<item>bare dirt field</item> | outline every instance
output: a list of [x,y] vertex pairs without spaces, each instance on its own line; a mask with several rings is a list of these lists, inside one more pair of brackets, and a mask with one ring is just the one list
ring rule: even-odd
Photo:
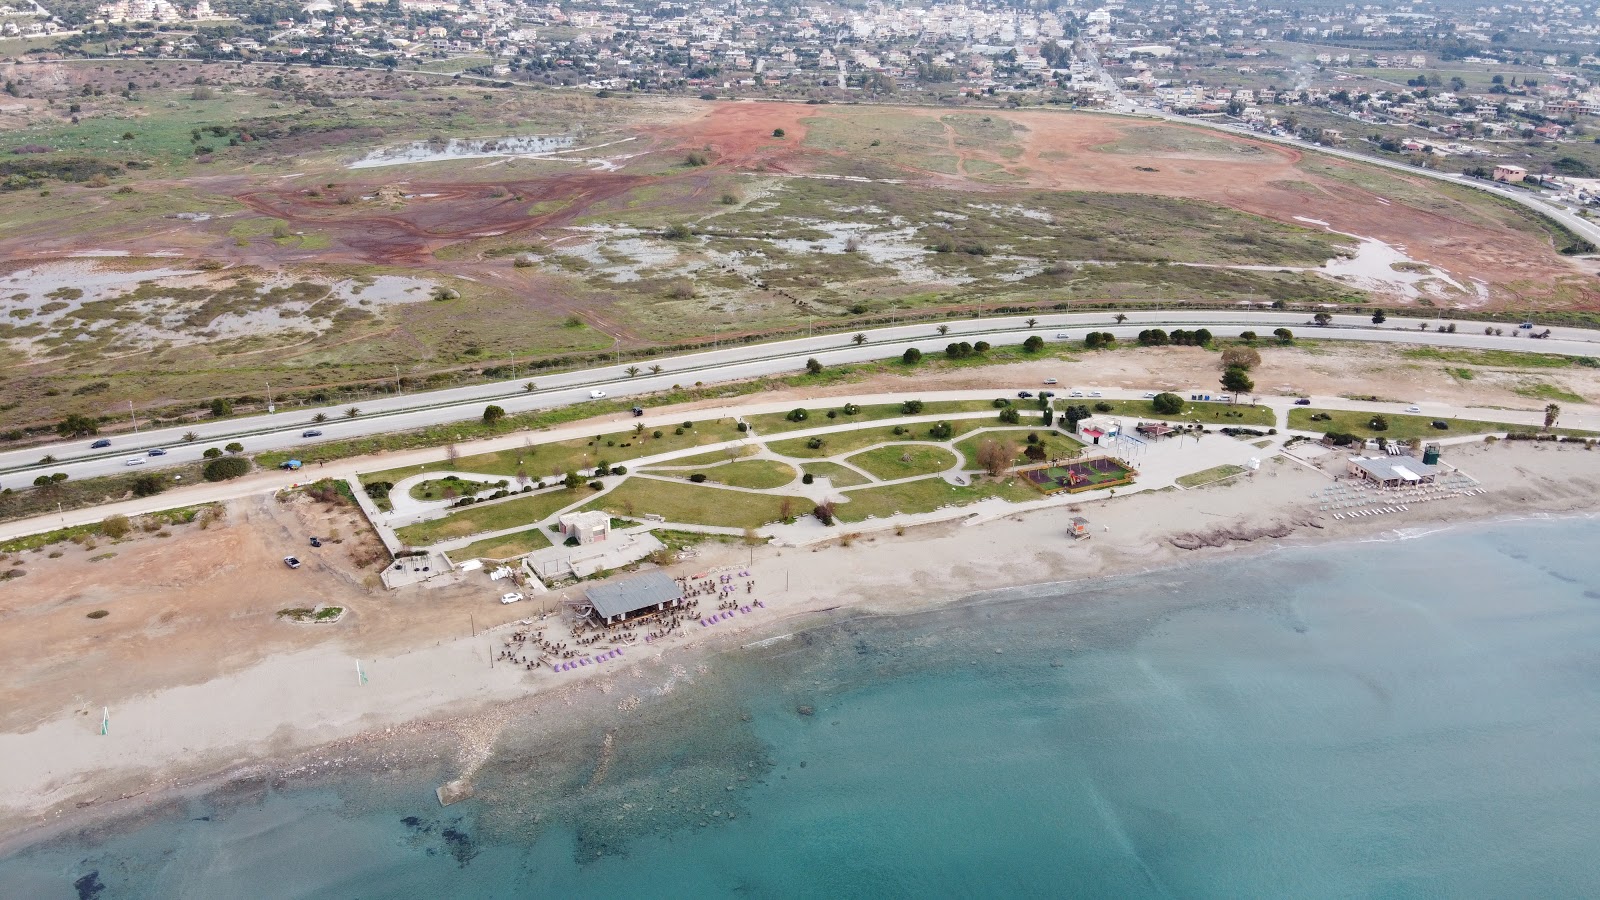
[[[328,507],[300,496],[288,504],[264,495],[230,503],[223,520],[202,530],[197,524],[174,527],[170,538],[137,532],[118,543],[99,537],[92,548],[64,542],[17,555],[24,576],[0,584],[0,653],[8,660],[5,684],[0,687],[0,728],[19,731],[75,702],[85,711],[167,686],[201,683],[274,654],[337,642],[355,656],[385,652],[437,633],[440,623],[459,611],[463,630],[473,609],[483,614],[481,590],[469,610],[465,597],[448,589],[427,592],[427,602],[400,602],[376,584],[376,538],[350,506]],[[336,624],[295,624],[278,617],[278,610],[334,605],[347,611]],[[319,549],[309,547],[308,536],[340,536]],[[303,561],[301,569],[289,570],[281,559],[292,554]],[[109,613],[101,619],[86,618],[97,609]]]

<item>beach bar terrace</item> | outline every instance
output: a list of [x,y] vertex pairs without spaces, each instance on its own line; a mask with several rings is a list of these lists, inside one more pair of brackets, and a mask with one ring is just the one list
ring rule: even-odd
[[1408,457],[1356,457],[1348,459],[1347,473],[1385,487],[1396,487],[1433,483],[1436,479],[1438,470],[1436,466],[1427,464]]
[[684,591],[677,581],[661,570],[652,570],[626,580],[592,586],[585,591],[585,604],[579,606],[579,612],[588,612],[608,626],[638,615],[662,611],[670,607],[678,607],[683,604]]

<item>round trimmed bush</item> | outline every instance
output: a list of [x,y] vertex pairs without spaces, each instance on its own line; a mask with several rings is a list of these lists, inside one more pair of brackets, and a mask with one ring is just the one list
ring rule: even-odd
[[203,477],[208,481],[216,482],[233,479],[247,474],[250,470],[250,460],[240,457],[223,457],[210,460],[203,469]]

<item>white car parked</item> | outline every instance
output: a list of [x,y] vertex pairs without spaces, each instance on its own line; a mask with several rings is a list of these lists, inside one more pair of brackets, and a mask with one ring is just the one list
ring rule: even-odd
[[607,397],[607,395],[604,391],[598,390],[591,390],[588,396],[592,399],[602,399]]
[[524,599],[522,594],[514,592],[503,594],[499,601],[503,604],[515,603]]

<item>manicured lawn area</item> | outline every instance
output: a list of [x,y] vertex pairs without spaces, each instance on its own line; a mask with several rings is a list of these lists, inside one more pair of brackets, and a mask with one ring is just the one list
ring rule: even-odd
[[568,469],[591,469],[602,459],[613,464],[639,457],[737,439],[740,435],[730,418],[721,422],[711,421],[700,422],[680,436],[675,433],[677,426],[663,426],[660,438],[653,438],[654,429],[637,434],[632,430],[539,444],[537,435],[529,434],[530,444],[501,451],[461,457],[452,463],[441,449],[439,462],[361,475],[362,482],[387,481],[392,483],[421,472],[451,470],[512,478],[520,471],[525,471],[532,480],[559,480]]
[[868,484],[870,480],[854,470],[830,461],[809,462],[802,466],[803,471],[819,478],[824,477],[830,478],[832,485],[840,488]]
[[924,444],[896,444],[874,448],[849,457],[847,461],[859,467],[881,480],[887,481],[945,471],[958,462],[956,456],[942,447]]
[[452,559],[458,561],[476,558],[503,559],[546,548],[552,545],[547,533],[542,528],[532,528],[524,531],[480,541],[449,554]]
[[1177,478],[1175,483],[1186,488],[1192,488],[1242,473],[1246,470],[1241,466],[1229,464],[1224,464]]
[[[805,406],[810,416],[804,421],[792,422],[786,419],[787,412],[759,414],[745,417],[759,436],[797,430],[858,422],[890,420],[911,415],[902,411],[902,404],[875,404],[860,407],[854,415],[845,415],[842,406],[821,405]],[[934,415],[965,412],[978,412],[994,409],[992,402],[987,400],[966,400],[962,401],[929,401],[924,403],[922,411],[914,415]],[[836,416],[830,419],[826,415],[830,410],[836,412]]]
[[490,504],[466,507],[444,518],[423,522],[397,529],[397,536],[406,544],[416,547],[426,546],[448,539],[463,537],[480,532],[499,530],[540,521],[566,506],[580,502],[590,493],[586,486],[573,490],[559,488]]
[[756,460],[744,460],[700,469],[707,477],[708,481],[737,487],[764,489],[785,486],[800,476],[792,466],[775,460],[760,459]]
[[1274,427],[1275,420],[1272,410],[1267,407],[1208,402],[1186,402],[1181,414],[1167,415],[1155,412],[1149,400],[1089,400],[1077,399],[1065,400],[1058,398],[1056,405],[1058,409],[1068,405],[1082,404],[1093,410],[1096,403],[1104,403],[1113,406],[1112,411],[1098,414],[1156,420],[1191,422],[1197,419],[1204,424],[1243,426]]
[[[822,447],[814,449],[806,447],[807,439],[791,439],[767,443],[770,450],[781,455],[804,459],[816,459],[859,450],[879,443],[917,441],[933,441],[928,432],[934,423],[920,423],[906,426],[885,426],[822,435],[824,442]],[[960,435],[989,424],[991,420],[985,419],[951,420],[954,435]],[[892,430],[897,427],[902,427],[903,433],[898,435]]]
[[962,505],[995,496],[1014,502],[1039,499],[1039,493],[1016,477],[1001,483],[984,481],[965,487],[951,485],[938,475],[926,478],[893,485],[863,488],[844,492],[851,502],[838,504],[835,515],[841,522],[860,522],[871,516],[881,518],[898,513],[921,513],[952,505]]
[[1031,462],[1023,455],[1030,433],[1038,436],[1046,451],[1045,459],[1076,457],[1081,453],[1083,444],[1075,439],[1054,429],[1040,428],[1033,429],[1022,428],[980,432],[958,442],[954,446],[963,456],[963,465],[969,469],[976,469],[980,467],[977,461],[977,449],[986,440],[1008,440],[1016,445],[1015,463],[1019,465]]
[[[688,470],[696,467],[714,465],[730,461],[730,457],[725,449],[678,458],[648,467],[652,471],[684,469]],[[740,448],[738,454],[732,458],[750,454],[755,452],[757,448],[753,446]]]
[[669,522],[742,528],[758,527],[781,519],[783,500],[789,499],[789,515],[798,515],[811,510],[811,503],[803,499],[727,490],[684,482],[674,482],[643,478],[629,478],[621,486],[586,505],[584,509],[603,509],[613,514],[636,518],[648,514],[661,515]]
[[409,491],[411,498],[418,500],[434,500],[444,498],[446,489],[453,490],[456,497],[471,495],[498,487],[509,487],[509,482],[503,480],[497,485],[490,482],[446,478],[444,479],[427,479],[412,486]]
[[[1364,438],[1381,437],[1392,440],[1405,441],[1415,437],[1436,438],[1458,435],[1514,430],[1533,430],[1526,426],[1508,425],[1482,421],[1443,418],[1451,426],[1447,431],[1432,428],[1433,417],[1401,414],[1382,414],[1389,426],[1385,431],[1374,431],[1369,427],[1374,413],[1355,411],[1321,410],[1307,407],[1297,407],[1289,413],[1289,427],[1293,429],[1323,433],[1332,431],[1353,434]],[[1329,419],[1313,420],[1312,415],[1327,415]]]

